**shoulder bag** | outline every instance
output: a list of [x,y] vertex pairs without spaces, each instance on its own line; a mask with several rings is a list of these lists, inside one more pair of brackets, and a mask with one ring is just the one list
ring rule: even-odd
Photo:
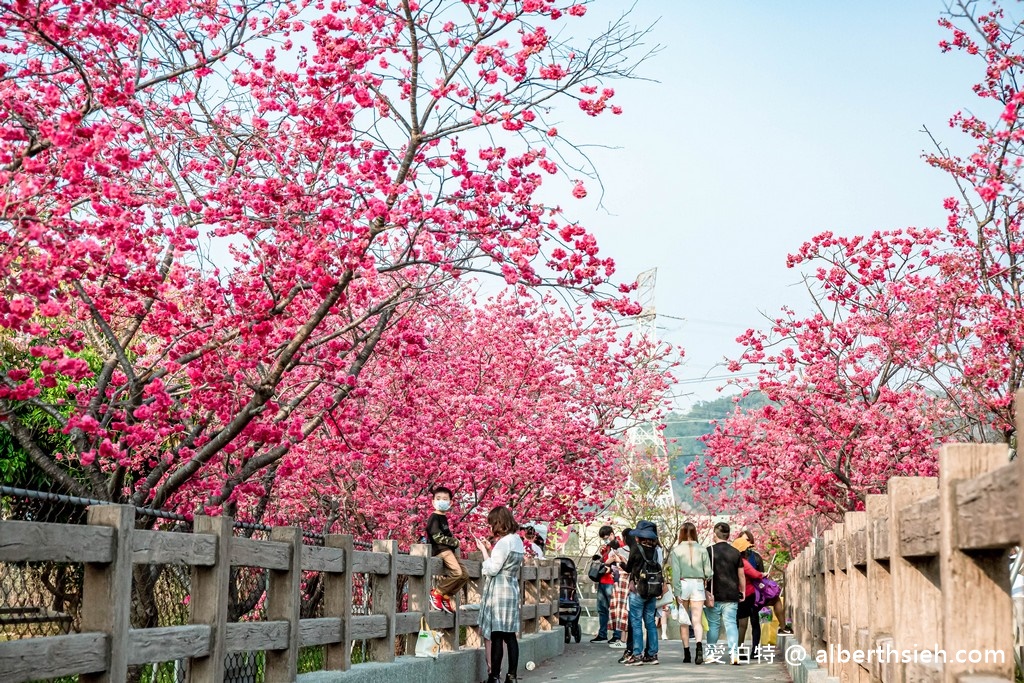
[[705,607],[714,607],[715,603],[715,600],[713,592],[714,578],[714,557],[713,546],[709,548],[711,556],[711,563],[712,573],[709,583],[705,576]]
[[416,642],[414,653],[415,657],[422,657],[437,658],[440,652],[441,638],[441,633],[430,629],[428,625],[425,617],[421,617],[421,627]]

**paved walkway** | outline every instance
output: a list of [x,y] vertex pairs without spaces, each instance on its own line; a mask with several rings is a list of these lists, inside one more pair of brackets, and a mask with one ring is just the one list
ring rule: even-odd
[[585,681],[589,683],[616,683],[637,682],[666,683],[684,680],[688,682],[730,683],[741,681],[755,681],[763,683],[790,683],[790,678],[780,656],[773,662],[756,662],[734,666],[726,664],[707,664],[699,666],[682,663],[682,650],[680,641],[660,641],[659,666],[646,665],[637,667],[625,667],[617,662],[623,651],[609,648],[603,644],[584,643],[566,645],[564,655],[544,663],[522,677],[524,683],[539,683],[543,681]]

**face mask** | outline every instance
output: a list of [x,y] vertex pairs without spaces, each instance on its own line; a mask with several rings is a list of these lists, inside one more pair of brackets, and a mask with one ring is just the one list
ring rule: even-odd
[[451,502],[446,500],[434,500],[433,505],[435,509],[440,512],[444,512],[449,510],[451,506]]

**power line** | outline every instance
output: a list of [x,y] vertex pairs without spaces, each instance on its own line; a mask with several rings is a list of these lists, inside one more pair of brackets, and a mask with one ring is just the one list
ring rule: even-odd
[[747,373],[739,373],[723,375],[710,376],[706,376],[702,378],[696,378],[677,380],[674,384],[697,384],[726,379],[752,377],[756,376],[760,373],[754,372],[749,372]]

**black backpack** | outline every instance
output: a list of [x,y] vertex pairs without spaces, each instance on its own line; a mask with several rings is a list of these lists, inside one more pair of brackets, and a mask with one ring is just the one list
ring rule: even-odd
[[599,560],[592,560],[589,566],[588,573],[588,578],[595,583],[600,583],[601,576],[605,573],[605,565]]
[[644,550],[643,546],[637,543],[636,548],[640,555],[642,560],[634,576],[634,580],[637,594],[644,600],[654,598],[661,597],[664,591],[664,578],[662,566],[656,559],[656,549],[653,557],[649,558]]

